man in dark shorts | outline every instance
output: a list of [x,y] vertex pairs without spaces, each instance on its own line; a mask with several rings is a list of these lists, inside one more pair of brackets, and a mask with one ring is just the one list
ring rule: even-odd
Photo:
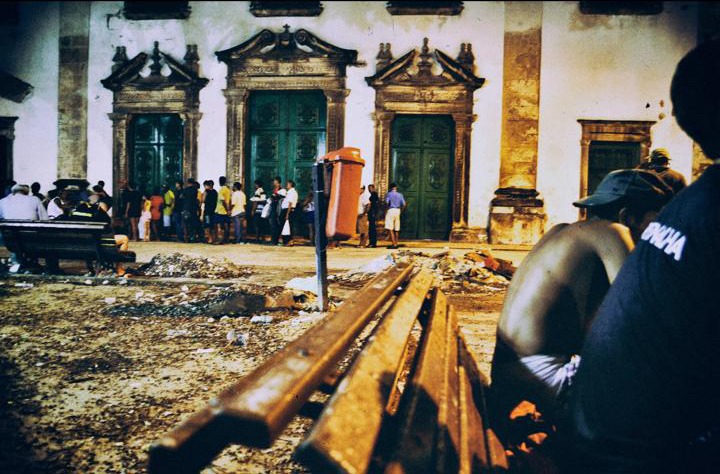
[[198,220],[200,209],[196,184],[193,178],[188,178],[187,185],[182,191],[182,216],[184,232],[184,242],[197,242]]
[[134,241],[139,241],[138,226],[139,220],[142,210],[142,194],[139,190],[135,189],[135,186],[133,182],[127,182],[127,192],[124,193],[124,203],[125,207],[124,212],[124,216],[129,220],[130,228],[130,238]]
[[204,228],[208,230],[207,243],[213,244],[217,242],[216,223],[214,218],[218,200],[218,193],[214,188],[214,180],[206,180],[203,184],[205,189],[203,195],[203,205],[202,220]]
[[647,473],[686,472],[690,473],[717,472],[720,461],[719,437],[720,412],[716,409],[720,396],[720,294],[717,289],[720,272],[720,92],[717,81],[720,76],[720,41],[711,41],[697,47],[680,61],[672,81],[671,98],[677,123],[714,162],[699,179],[676,196],[647,228],[608,292],[589,331],[581,353],[582,360],[570,394],[567,432],[573,457],[569,462],[568,472],[630,472]]

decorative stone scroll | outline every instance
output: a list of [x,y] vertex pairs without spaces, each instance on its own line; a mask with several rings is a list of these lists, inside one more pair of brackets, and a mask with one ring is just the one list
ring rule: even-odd
[[224,91],[227,103],[227,139],[226,176],[233,180],[244,180],[246,160],[246,133],[249,95],[252,91],[269,90],[322,90],[327,98],[327,150],[334,150],[343,146],[344,138],[345,101],[349,91],[345,86],[346,67],[365,65],[357,59],[357,51],[344,49],[326,42],[303,28],[292,32],[286,24],[280,33],[265,29],[237,46],[216,53],[218,60],[228,64],[227,87]]
[[[198,74],[198,58],[196,45],[188,45],[183,64],[160,50],[157,40],[150,55],[143,52],[128,60],[125,46],[116,46],[111,75],[101,81],[105,88],[114,92],[113,113],[107,114],[113,123],[113,187],[115,198],[119,198],[120,184],[130,177],[129,148],[129,129],[134,115],[153,113],[178,113],[184,124],[183,151],[183,175],[184,179],[197,176],[197,142],[199,121],[202,115],[199,111],[199,92],[209,81]],[[151,73],[144,78],[140,73],[148,63]],[[165,64],[169,68],[170,74],[166,76],[160,72]]]
[[473,112],[473,92],[482,86],[485,80],[474,75],[474,58],[471,45],[462,43],[457,60],[438,50],[430,51],[428,38],[424,38],[421,50],[414,49],[397,59],[393,59],[389,43],[381,43],[376,64],[377,71],[375,75],[366,78],[367,83],[376,90],[375,113],[375,155],[374,180],[379,193],[384,194],[387,190],[390,174],[390,146],[392,122],[396,114],[416,114],[451,115],[455,123],[455,136],[452,217],[451,241],[477,240],[476,232],[468,227],[469,168],[472,124],[476,118]]

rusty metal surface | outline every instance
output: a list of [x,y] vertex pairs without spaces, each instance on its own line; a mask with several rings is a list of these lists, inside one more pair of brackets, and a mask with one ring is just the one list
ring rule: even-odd
[[176,465],[180,472],[192,472],[205,465],[228,443],[235,442],[258,447],[268,447],[308,399],[314,391],[333,370],[347,349],[368,322],[402,284],[411,276],[412,265],[391,267],[376,277],[363,287],[353,299],[347,301],[335,312],[294,341],[236,384],[226,389],[204,409],[153,445],[150,455],[151,472],[164,472],[162,465]]
[[466,370],[464,366],[459,366],[460,402],[460,422],[461,428],[460,432],[461,446],[460,472],[465,474],[485,472],[489,466],[487,448],[487,443],[485,437],[485,432],[480,414],[474,403],[471,384]]
[[368,470],[385,414],[388,401],[410,332],[432,283],[432,277],[424,269],[415,276],[384,318],[330,401],[323,414],[297,452],[298,459],[316,472],[333,472],[362,473]]
[[[435,472],[436,441],[440,441],[443,435],[441,431],[447,417],[447,408],[445,404],[448,390],[447,381],[448,362],[446,349],[448,328],[447,313],[447,302],[443,294],[435,288],[432,307],[418,357],[416,369],[405,393],[408,398],[405,409],[400,415],[402,423],[397,444],[385,469],[387,473]],[[457,367],[457,359],[453,363]]]

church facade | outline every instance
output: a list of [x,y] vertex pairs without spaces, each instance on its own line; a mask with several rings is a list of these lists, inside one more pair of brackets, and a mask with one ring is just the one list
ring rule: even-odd
[[592,191],[604,174],[614,169],[634,167],[656,146],[669,149],[673,166],[690,180],[706,165],[701,153],[673,121],[669,93],[670,82],[677,60],[712,32],[717,14],[713,5],[685,2],[28,2],[6,3],[0,24],[1,51],[0,124],[1,178],[26,183],[37,181],[47,190],[57,178],[104,180],[117,197],[122,181],[132,180],[145,190],[180,179],[215,179],[223,175],[249,189],[257,178],[267,183],[275,176],[296,180],[301,196],[309,191],[311,166],[319,156],[346,145],[359,148],[366,163],[362,179],[384,193],[394,181],[408,200],[402,238],[522,244],[534,244],[551,225],[578,219],[572,202]]

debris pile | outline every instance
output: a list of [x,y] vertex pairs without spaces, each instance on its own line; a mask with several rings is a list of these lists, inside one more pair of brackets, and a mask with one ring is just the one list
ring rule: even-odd
[[179,253],[174,253],[166,255],[157,254],[148,263],[141,266],[137,269],[137,274],[147,276],[154,276],[172,278],[196,278],[229,279],[249,276],[252,272],[248,269],[239,267],[227,259],[218,259],[207,257],[186,255]]
[[502,289],[506,287],[515,270],[511,263],[507,261],[493,258],[487,251],[480,250],[475,252],[468,252],[461,258],[452,257],[449,252],[444,252],[434,255],[428,255],[420,252],[402,251],[394,253],[393,257],[396,263],[413,262],[430,271],[435,275],[443,290],[459,290],[482,286],[492,289]]

